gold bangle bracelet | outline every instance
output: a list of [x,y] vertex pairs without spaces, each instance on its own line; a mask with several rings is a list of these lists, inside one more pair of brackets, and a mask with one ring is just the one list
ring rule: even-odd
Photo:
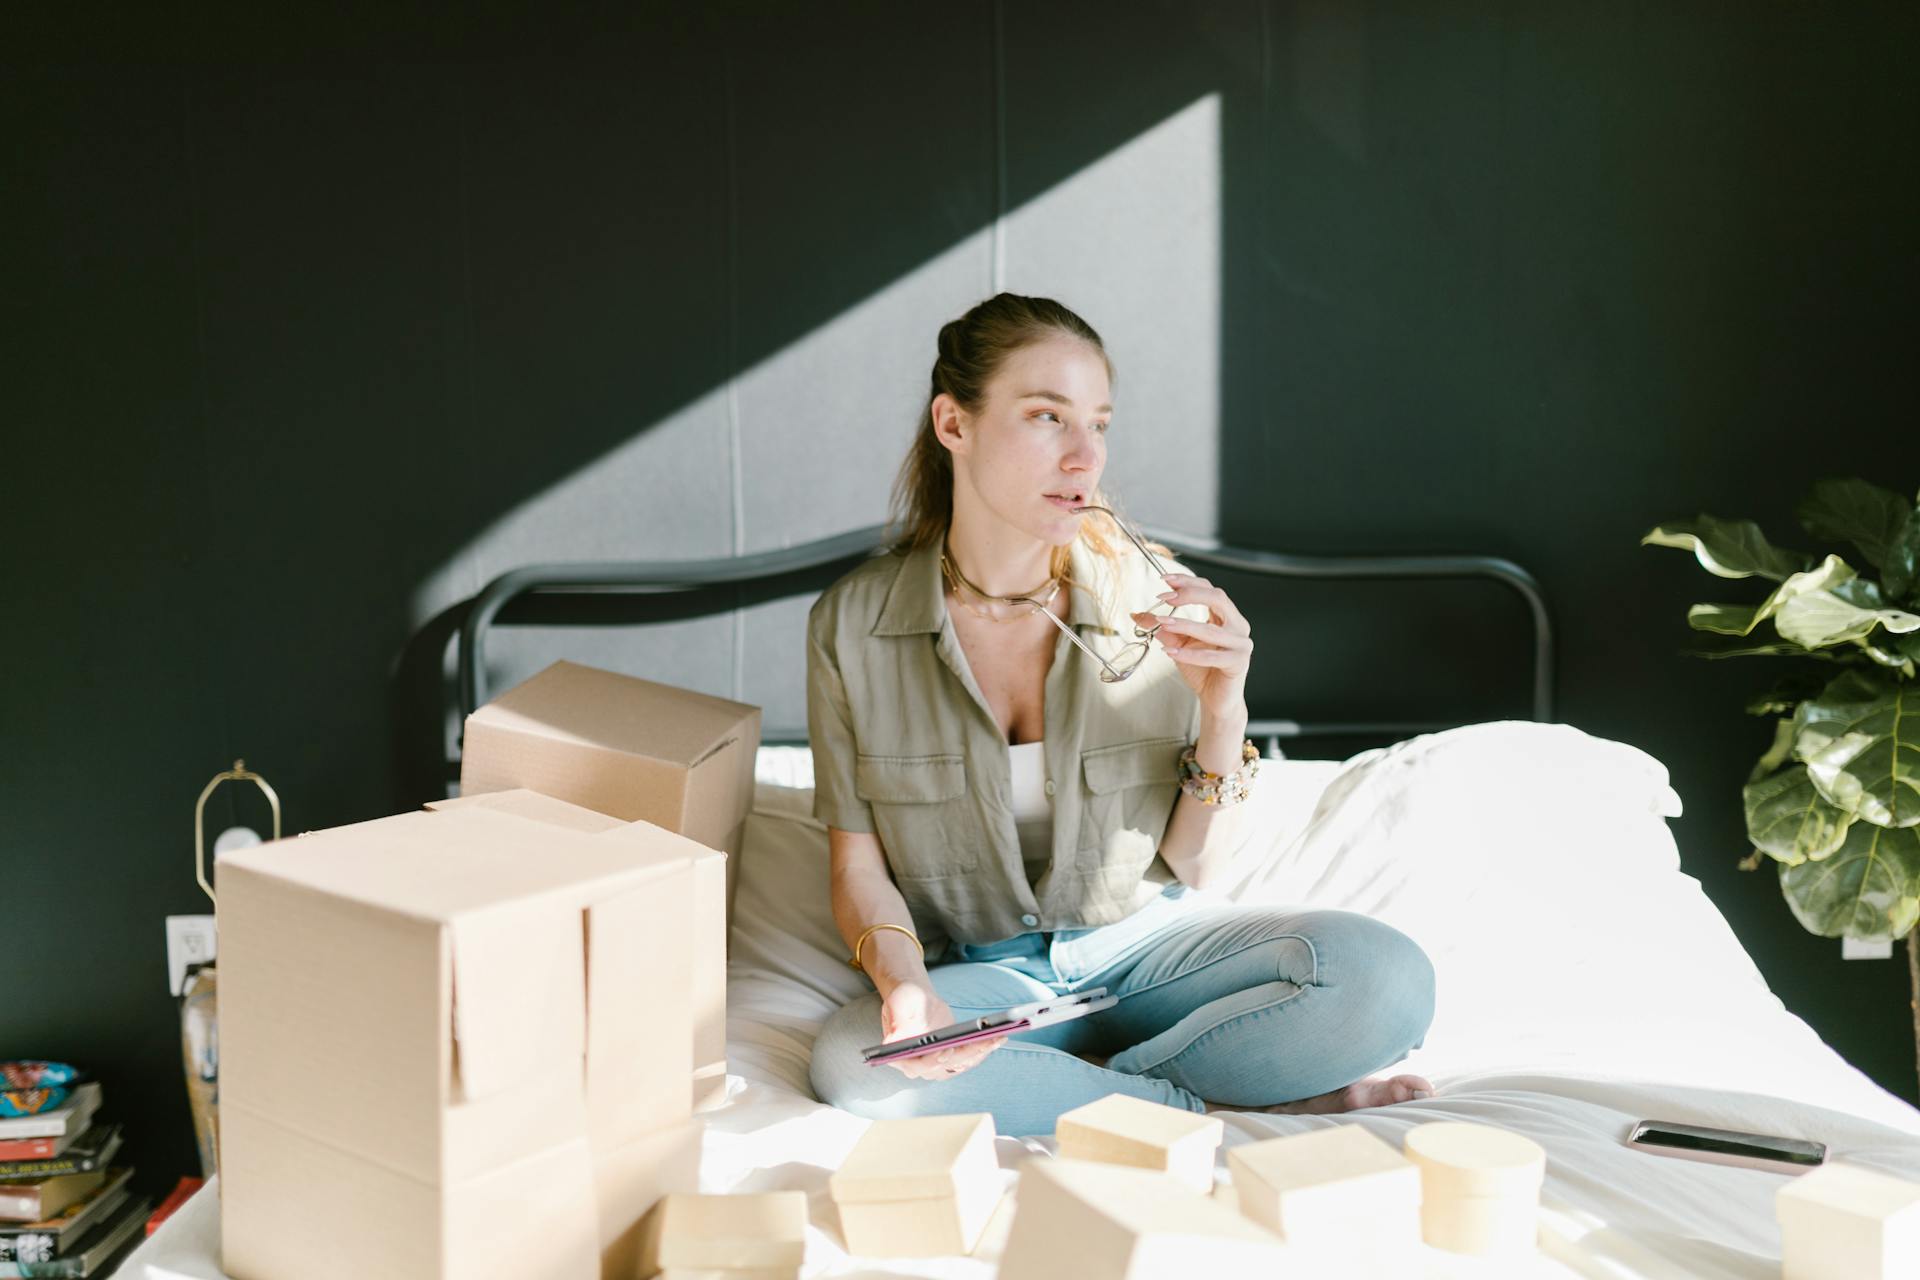
[[888,923],[871,925],[861,934],[854,947],[852,956],[848,960],[849,966],[865,974],[861,959],[861,950],[865,942],[873,933],[883,930],[894,930],[904,934],[914,941],[924,960],[924,947],[912,930],[900,925]]

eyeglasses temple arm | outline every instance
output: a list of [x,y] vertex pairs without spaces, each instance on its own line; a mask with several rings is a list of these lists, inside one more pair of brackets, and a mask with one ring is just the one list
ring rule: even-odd
[[1073,643],[1102,666],[1110,674],[1117,680],[1123,677],[1103,658],[1079,638],[1072,628],[1051,611],[1035,603],[1039,610]]

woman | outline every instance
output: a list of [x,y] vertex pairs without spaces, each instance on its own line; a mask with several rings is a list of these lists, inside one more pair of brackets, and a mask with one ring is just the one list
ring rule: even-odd
[[[1222,883],[1255,771],[1244,693],[1252,646],[1249,625],[1222,589],[1182,571],[1161,575],[1110,513],[1098,487],[1106,459],[1112,370],[1097,332],[1058,302],[1001,293],[941,328],[929,402],[895,490],[899,544],[853,570],[822,595],[809,615],[808,698],[818,817],[829,827],[833,912],[853,962],[877,989],[836,1012],[814,1045],[811,1080],[822,1100],[872,1118],[990,1111],[1001,1134],[1049,1134],[1058,1114],[1117,1091],[1184,1109],[1340,1111],[1427,1096],[1423,1077],[1362,1078],[1421,1044],[1432,1016],[1434,971],[1420,947],[1394,929],[1352,912],[1241,907],[1187,892]],[[983,1013],[1097,986],[1119,996],[1116,1007],[1060,1025],[884,1065],[866,1065],[859,1050]]]

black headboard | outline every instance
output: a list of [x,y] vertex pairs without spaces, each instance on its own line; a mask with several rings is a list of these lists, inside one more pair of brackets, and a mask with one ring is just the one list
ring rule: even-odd
[[[495,578],[475,598],[458,631],[458,691],[460,720],[488,699],[485,659],[487,635],[510,603],[537,595],[673,597],[675,617],[694,617],[823,589],[854,564],[882,547],[884,526],[876,525],[789,548],[740,557],[695,560],[550,563],[524,566]],[[1546,601],[1537,581],[1516,563],[1496,557],[1446,554],[1380,555],[1301,555],[1233,547],[1211,538],[1149,528],[1142,531],[1192,567],[1233,570],[1280,579],[1490,579],[1509,586],[1525,601],[1531,625],[1531,717],[1542,722],[1553,719],[1553,637]],[[1412,721],[1301,721],[1254,718],[1248,734],[1275,747],[1280,739],[1303,737],[1401,738],[1453,727],[1453,723]],[[804,726],[769,726],[762,740],[769,743],[804,743]]]

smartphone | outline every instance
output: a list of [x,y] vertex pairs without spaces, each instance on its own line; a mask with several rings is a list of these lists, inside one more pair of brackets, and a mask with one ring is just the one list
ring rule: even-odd
[[1818,1141],[1704,1127],[1657,1120],[1638,1121],[1628,1138],[1627,1144],[1650,1153],[1728,1165],[1779,1172],[1800,1172],[1825,1163],[1828,1147]]

